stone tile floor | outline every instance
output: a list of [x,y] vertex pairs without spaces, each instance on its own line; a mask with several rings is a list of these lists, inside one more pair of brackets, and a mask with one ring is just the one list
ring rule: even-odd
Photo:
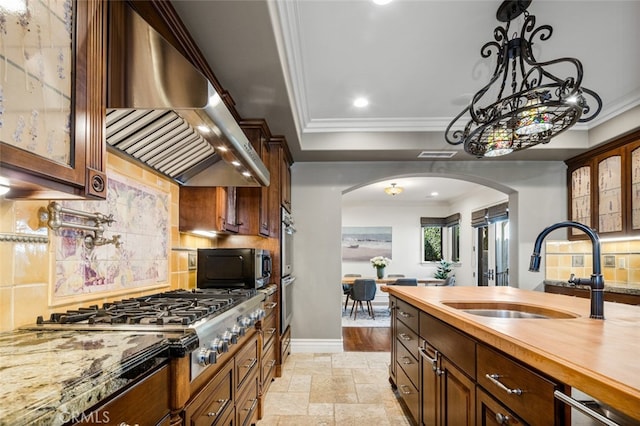
[[298,426],[343,426],[375,424],[377,426],[411,426],[410,422],[405,416],[388,380],[388,366],[391,358],[388,352],[344,352],[342,353],[295,353],[290,356],[283,367],[283,374],[272,383],[266,396],[263,420],[258,421],[257,426],[279,426],[283,425]]

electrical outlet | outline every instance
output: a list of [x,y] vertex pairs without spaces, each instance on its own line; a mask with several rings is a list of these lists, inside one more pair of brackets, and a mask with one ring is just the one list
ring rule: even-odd
[[618,268],[621,269],[625,269],[626,267],[626,259],[624,257],[620,257],[618,260]]

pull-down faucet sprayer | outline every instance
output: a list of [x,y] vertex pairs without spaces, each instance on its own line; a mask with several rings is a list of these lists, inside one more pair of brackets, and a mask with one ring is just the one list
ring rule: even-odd
[[543,239],[551,232],[559,228],[568,227],[576,228],[584,232],[590,239],[592,244],[593,266],[591,278],[570,278],[569,282],[576,284],[590,286],[590,295],[591,307],[590,318],[599,319],[604,319],[603,307],[604,303],[604,280],[601,273],[600,250],[600,242],[599,237],[594,230],[580,223],[571,221],[566,221],[551,225],[543,230],[538,236],[535,242],[534,248],[530,263],[529,271],[535,272],[539,272],[541,258],[540,255]]

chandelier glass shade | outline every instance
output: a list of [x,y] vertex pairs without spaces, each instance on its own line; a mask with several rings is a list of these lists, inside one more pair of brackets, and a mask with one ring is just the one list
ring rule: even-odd
[[[489,83],[474,95],[469,105],[455,117],[446,129],[445,138],[450,145],[463,145],[466,152],[479,158],[500,156],[541,144],[546,144],[553,138],[579,122],[588,122],[598,115],[602,107],[602,101],[598,94],[582,86],[583,71],[581,62],[574,58],[562,58],[538,63],[532,49],[535,40],[545,41],[550,38],[553,30],[549,25],[536,26],[536,18],[526,11],[532,0],[505,0],[497,11],[497,19],[505,24],[494,29],[494,40],[486,43],[481,49],[481,57],[488,58],[495,54],[497,59],[494,71]],[[524,22],[519,33],[515,32],[509,40],[511,20],[523,14]],[[571,71],[559,78],[551,70]]]
[[404,189],[401,187],[396,186],[396,183],[392,183],[391,186],[385,188],[384,191],[386,194],[394,196],[399,194],[403,192]]

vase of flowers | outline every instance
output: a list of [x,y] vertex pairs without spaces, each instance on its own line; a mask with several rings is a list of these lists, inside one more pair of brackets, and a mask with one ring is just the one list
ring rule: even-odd
[[377,256],[372,258],[371,257],[370,261],[372,265],[376,270],[378,280],[384,277],[384,273],[385,267],[389,265],[391,263],[391,259],[381,256]]

